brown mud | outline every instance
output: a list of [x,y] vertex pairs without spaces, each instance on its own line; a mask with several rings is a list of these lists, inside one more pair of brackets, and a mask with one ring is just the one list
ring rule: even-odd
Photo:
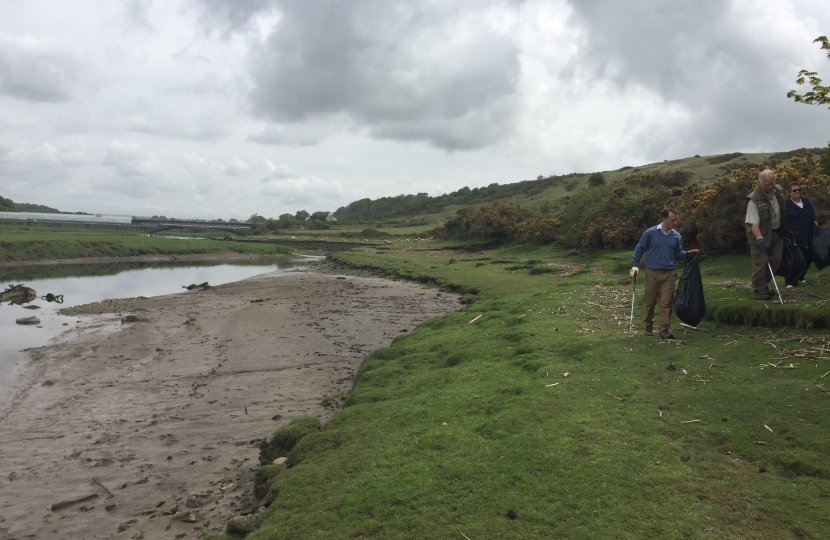
[[224,529],[228,520],[252,507],[253,474],[258,464],[258,441],[299,415],[316,415],[324,421],[334,413],[323,405],[325,396],[342,396],[350,390],[354,374],[366,353],[383,345],[425,320],[460,308],[456,296],[415,285],[362,276],[341,276],[311,271],[293,271],[287,275],[255,278],[200,291],[155,298],[124,299],[71,308],[82,322],[58,343],[28,352],[0,405],[0,539],[130,538],[137,539],[194,538]]

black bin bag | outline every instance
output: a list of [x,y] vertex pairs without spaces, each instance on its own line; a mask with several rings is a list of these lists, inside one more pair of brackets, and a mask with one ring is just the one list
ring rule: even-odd
[[775,274],[782,277],[789,283],[794,283],[801,275],[806,270],[807,264],[803,254],[794,241],[792,234],[790,234],[784,238],[781,263]]
[[813,236],[811,250],[813,261],[817,269],[821,269],[827,266],[830,266],[830,230],[818,227],[816,227]]
[[703,320],[706,310],[698,258],[699,254],[691,251],[686,258],[683,273],[679,281],[674,303],[674,309],[679,319],[688,325],[695,327]]

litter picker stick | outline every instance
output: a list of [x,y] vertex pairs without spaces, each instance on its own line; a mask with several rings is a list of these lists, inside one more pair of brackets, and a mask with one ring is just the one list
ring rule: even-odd
[[780,293],[780,289],[779,288],[776,281],[774,271],[773,273],[771,265],[768,259],[767,261],[768,265],[776,291],[779,298],[780,303],[783,305],[784,303]]
[[629,334],[632,334],[633,324],[634,308],[635,302],[636,284],[637,274],[635,273],[633,280],[632,303],[631,308],[631,312],[629,326]]

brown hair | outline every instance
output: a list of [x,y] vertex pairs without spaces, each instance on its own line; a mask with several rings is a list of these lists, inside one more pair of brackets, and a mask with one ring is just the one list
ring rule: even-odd
[[793,187],[796,186],[801,187],[801,186],[800,182],[793,181],[788,184],[788,192],[791,192]]
[[676,208],[671,207],[669,207],[662,210],[661,215],[662,218],[668,218],[670,213],[675,215],[679,215],[679,213]]

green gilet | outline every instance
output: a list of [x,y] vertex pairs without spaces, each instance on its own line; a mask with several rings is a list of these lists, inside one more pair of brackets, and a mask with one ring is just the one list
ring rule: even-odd
[[[758,209],[759,219],[759,228],[762,235],[768,243],[771,241],[773,210],[772,202],[764,192],[760,190],[760,185],[747,197],[747,201],[754,201]],[[782,198],[776,191],[774,195],[779,205],[779,211],[781,223],[780,228],[780,233],[785,236],[787,228],[785,204]],[[747,239],[750,244],[754,244],[756,240],[750,224],[745,224]]]

